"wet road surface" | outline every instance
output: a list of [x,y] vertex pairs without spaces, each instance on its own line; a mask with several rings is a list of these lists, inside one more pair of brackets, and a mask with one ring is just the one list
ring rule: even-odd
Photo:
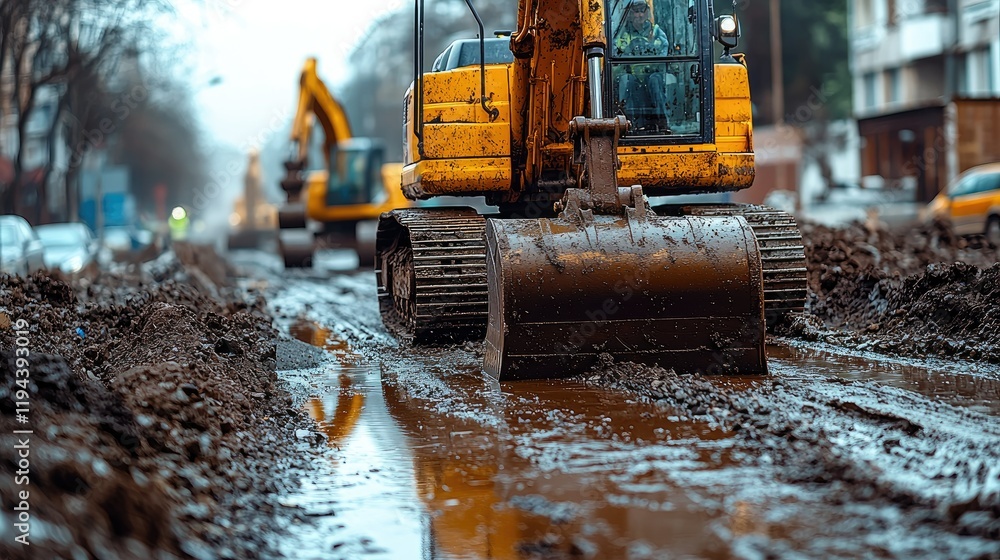
[[[328,350],[331,360],[309,373],[314,395],[306,407],[326,437],[329,459],[287,504],[303,511],[303,522],[290,529],[284,549],[297,558],[532,558],[588,557],[592,558],[867,557],[998,557],[996,519],[973,507],[967,512],[932,506],[962,488],[987,506],[1000,502],[1000,465],[975,463],[1000,446],[1000,377],[993,368],[968,364],[893,361],[878,356],[782,341],[769,350],[772,376],[784,382],[777,390],[764,378],[718,378],[711,382],[730,395],[755,394],[772,405],[819,410],[810,420],[828,419],[820,430],[846,468],[841,480],[809,475],[795,459],[797,448],[782,441],[754,448],[715,416],[698,417],[632,393],[574,381],[490,383],[481,372],[481,344],[429,349],[401,346],[382,329],[369,275],[342,274],[301,276],[270,283],[270,300],[291,336]],[[910,430],[878,423],[915,409],[921,433],[943,434],[942,439],[907,439]],[[969,453],[969,461],[945,465],[929,445],[948,439],[958,442],[946,454]],[[962,468],[982,473],[963,481]],[[959,475],[939,484],[950,468]]]

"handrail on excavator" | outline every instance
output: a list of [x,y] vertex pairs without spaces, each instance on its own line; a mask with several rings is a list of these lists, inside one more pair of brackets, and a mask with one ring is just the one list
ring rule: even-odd
[[[425,0],[414,0],[415,23],[414,28],[414,104],[415,108],[414,123],[414,135],[418,141],[418,153],[423,156],[423,109],[424,39],[424,10]],[[481,106],[492,122],[499,118],[500,112],[497,108],[488,106],[490,99],[486,91],[485,27],[482,19],[471,0],[464,0],[477,22],[480,47],[480,56]]]
[[465,1],[476,20],[479,29],[480,59],[481,99],[481,106],[489,117],[490,122],[495,121],[499,116],[499,109],[492,108],[487,105],[488,99],[486,92],[485,49],[485,31],[483,22],[480,16],[470,0]]

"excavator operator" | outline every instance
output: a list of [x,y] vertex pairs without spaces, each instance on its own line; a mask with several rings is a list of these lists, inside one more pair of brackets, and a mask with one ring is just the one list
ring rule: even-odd
[[[663,72],[662,66],[632,64],[617,67],[619,74],[615,76],[617,103],[620,112],[630,119],[637,131],[656,131],[662,134],[670,134],[666,85],[676,82],[676,77]],[[669,41],[661,27],[653,22],[650,7],[646,0],[624,0],[624,11],[620,17],[614,39],[613,53],[615,57],[624,58],[658,57],[666,55],[669,49]]]

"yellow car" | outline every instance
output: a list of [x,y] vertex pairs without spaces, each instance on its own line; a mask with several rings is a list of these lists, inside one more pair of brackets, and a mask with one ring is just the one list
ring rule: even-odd
[[993,245],[1000,246],[1000,163],[992,163],[971,168],[952,182],[946,192],[939,194],[927,207],[929,217],[941,218],[951,222],[956,232],[961,235],[985,235]]

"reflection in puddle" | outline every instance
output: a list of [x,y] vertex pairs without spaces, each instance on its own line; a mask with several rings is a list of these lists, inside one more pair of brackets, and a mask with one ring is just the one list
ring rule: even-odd
[[336,453],[327,477],[305,483],[305,495],[297,502],[309,514],[337,513],[317,523],[329,526],[315,552],[334,549],[336,558],[360,554],[390,557],[461,558],[522,558],[526,556],[649,557],[665,549],[677,554],[714,558],[730,557],[729,547],[718,537],[718,525],[740,527],[739,535],[753,528],[738,515],[754,506],[748,505],[729,520],[718,497],[708,498],[698,487],[740,484],[742,478],[760,478],[750,469],[740,468],[732,456],[730,433],[705,423],[683,420],[656,404],[631,402],[625,395],[572,382],[522,382],[500,386],[487,382],[467,352],[381,364],[381,372],[365,365],[348,346],[317,325],[299,323],[293,331],[298,339],[333,350],[338,362],[316,387],[319,395],[306,405]]
[[421,504],[431,516],[430,539],[434,558],[514,558],[526,555],[571,555],[600,550],[600,557],[625,557],[633,547],[653,551],[668,547],[672,552],[708,557],[724,557],[725,548],[710,528],[715,517],[672,481],[672,476],[721,468],[731,463],[727,432],[698,422],[682,422],[654,404],[628,403],[623,395],[562,381],[552,383],[522,382],[503,385],[503,395],[494,394],[486,382],[471,376],[452,376],[443,381],[415,371],[401,371],[383,378],[382,390],[388,411],[408,437]]
[[[477,356],[467,351],[437,349],[428,356],[415,349],[404,358],[388,356],[376,367],[327,330],[310,323],[298,323],[292,331],[299,339],[330,350],[337,359],[326,375],[316,380],[318,394],[306,407],[330,443],[332,462],[321,477],[303,482],[304,492],[295,502],[312,519],[295,541],[309,546],[288,555],[306,558],[513,558],[536,557],[644,558],[677,557],[724,558],[761,555],[752,543],[779,542],[822,557],[859,513],[830,506],[823,488],[785,483],[765,461],[748,461],[734,445],[733,434],[718,426],[679,417],[673,409],[571,381],[492,383],[479,373]],[[850,363],[845,357],[772,348],[772,363],[778,375],[851,370],[843,376],[884,381],[922,392],[921,375],[931,378],[938,374],[883,364]],[[721,378],[716,381],[736,391],[756,388],[761,378]],[[867,512],[868,521],[884,514]]]
[[362,357],[352,351],[349,345],[339,337],[332,335],[330,330],[314,322],[298,319],[289,328],[290,334],[296,339],[311,345],[325,349],[335,356],[338,362],[347,366],[359,364],[363,361]]
[[[817,348],[790,345],[769,347],[768,352],[771,361],[773,373],[780,375],[794,375],[802,373],[833,375],[847,379],[865,381],[876,381],[882,384],[918,393],[957,406],[965,407],[984,414],[1000,415],[1000,378],[995,370],[976,373],[936,367],[932,364],[922,365],[895,360],[883,356],[871,357],[857,356],[844,352],[825,351]],[[985,367],[980,364],[969,364],[974,368]]]

